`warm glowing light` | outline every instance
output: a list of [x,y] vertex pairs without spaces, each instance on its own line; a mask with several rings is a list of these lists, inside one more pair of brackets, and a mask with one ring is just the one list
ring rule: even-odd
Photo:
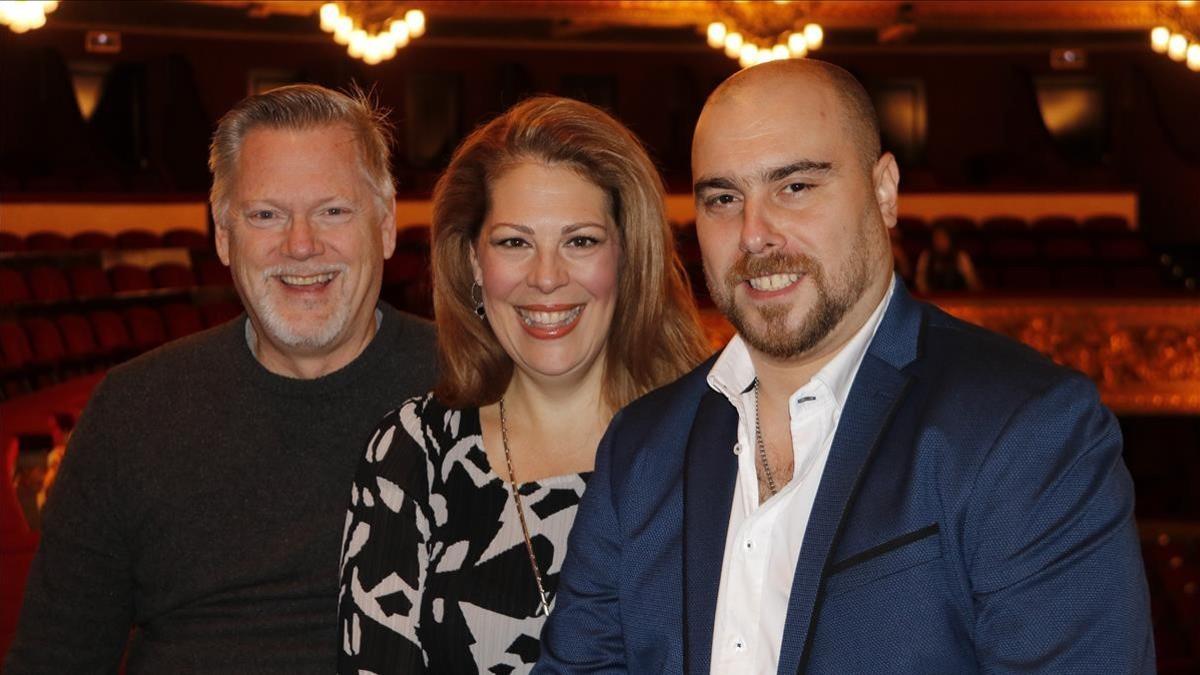
[[744,44],[744,38],[739,32],[733,32],[726,35],[724,44],[726,55],[730,58],[739,58]]
[[800,32],[792,33],[788,36],[787,47],[792,57],[797,58],[802,58],[807,56],[808,50],[807,42],[804,35]]
[[824,34],[822,27],[818,24],[814,23],[809,23],[804,27],[803,31],[807,45],[809,50],[817,50],[821,48],[823,44]]
[[375,38],[381,46],[381,55],[384,60],[391,59],[396,55],[398,44],[396,36],[389,31],[386,31],[375,36]]
[[355,58],[360,58],[365,54],[365,50],[367,46],[368,37],[365,30],[357,29],[352,32],[349,40],[348,51],[349,55]]
[[725,39],[728,32],[727,28],[724,23],[718,22],[711,22],[707,28],[707,41],[709,46],[715,49],[719,49],[723,48]]
[[739,64],[743,67],[748,67],[757,64],[758,48],[756,45],[749,43],[742,45],[739,56]]
[[1150,34],[1151,40],[1151,47],[1154,52],[1159,53],[1166,53],[1171,35],[1170,30],[1164,26],[1158,26],[1153,29]]
[[1186,57],[1186,52],[1188,45],[1188,41],[1186,37],[1179,33],[1175,33],[1170,38],[1168,42],[1168,47],[1167,54],[1172,60],[1179,61],[1183,61]]
[[336,43],[344,46],[349,44],[350,38],[354,28],[353,18],[343,15],[337,19],[333,35]]
[[415,38],[419,38],[424,34],[426,26],[426,19],[424,13],[418,9],[413,9],[405,12],[404,20],[408,25],[410,33],[410,37]]
[[410,42],[410,32],[408,24],[402,20],[396,20],[391,23],[389,32],[393,37],[395,41],[395,47],[400,48],[404,47]]
[[1186,64],[1189,69],[1193,71],[1200,71],[1200,44],[1191,44],[1186,51]]
[[791,55],[788,46],[781,44],[777,44],[771,49],[773,60],[784,60],[790,58]]
[[336,26],[337,20],[340,15],[340,11],[338,7],[335,3],[329,2],[321,6],[319,12],[321,30],[325,32],[332,33]]
[[0,3],[0,24],[7,25],[14,33],[24,33],[30,30],[40,28],[46,24],[46,14],[50,13],[57,9],[58,3],[42,0],[7,0]]
[[1195,6],[1197,0],[1177,0],[1177,5],[1180,7],[1189,8]]

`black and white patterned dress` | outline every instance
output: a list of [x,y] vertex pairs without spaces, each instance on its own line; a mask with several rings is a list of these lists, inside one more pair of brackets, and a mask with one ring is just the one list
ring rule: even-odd
[[[516,510],[505,482],[493,471],[483,449],[478,409],[449,410],[430,395],[408,401],[384,418],[372,437],[357,471],[343,538],[339,601],[339,673],[528,673],[539,655],[539,636],[545,616],[538,616],[538,594]],[[586,474],[570,474],[519,485],[532,543],[547,594],[554,597],[568,537],[585,484]]]

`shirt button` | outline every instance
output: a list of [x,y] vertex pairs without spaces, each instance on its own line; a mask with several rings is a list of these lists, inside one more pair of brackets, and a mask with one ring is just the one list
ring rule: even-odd
[[733,453],[736,455],[740,455],[741,451],[741,447],[740,443],[736,443],[733,447]]
[[755,546],[754,539],[746,539],[744,543],[745,547],[747,551],[753,551]]
[[746,647],[744,639],[740,638],[734,638],[733,643],[733,647],[735,651],[740,652],[744,651]]

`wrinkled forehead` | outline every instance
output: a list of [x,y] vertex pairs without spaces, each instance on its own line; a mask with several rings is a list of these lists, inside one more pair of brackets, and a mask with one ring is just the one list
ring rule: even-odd
[[845,118],[846,112],[840,99],[823,79],[815,76],[793,76],[772,79],[735,88],[706,105],[700,116],[693,141],[692,156],[694,176],[715,174],[733,175],[751,172],[755,167],[775,166],[801,160],[841,163],[853,156],[853,145]]

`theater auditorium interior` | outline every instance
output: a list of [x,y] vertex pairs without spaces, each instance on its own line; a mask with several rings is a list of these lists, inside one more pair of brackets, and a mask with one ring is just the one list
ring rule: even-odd
[[[206,163],[209,141],[218,117],[246,95],[297,82],[368,89],[390,111],[395,130],[398,248],[384,268],[383,299],[408,312],[432,316],[429,234],[431,189],[457,143],[472,129],[528,95],[545,92],[578,98],[613,112],[643,140],[666,180],[668,214],[714,350],[733,333],[707,296],[695,230],[689,166],[692,130],[708,92],[738,69],[778,58],[817,58],[845,67],[865,84],[879,112],[884,147],[897,157],[901,172],[900,212],[893,239],[897,271],[916,293],[954,315],[1014,338],[1091,377],[1120,422],[1131,470],[1161,673],[1200,672],[1200,180],[1200,7],[1194,2],[819,1],[733,2],[625,0],[430,0],[354,2],[134,1],[0,2],[0,203],[0,439],[5,469],[0,505],[0,657],[13,636],[26,573],[38,544],[40,507],[73,424],[106,370],[140,353],[238,316],[242,310],[229,273],[215,255]],[[970,259],[976,282],[965,288],[917,279],[938,238]]]

